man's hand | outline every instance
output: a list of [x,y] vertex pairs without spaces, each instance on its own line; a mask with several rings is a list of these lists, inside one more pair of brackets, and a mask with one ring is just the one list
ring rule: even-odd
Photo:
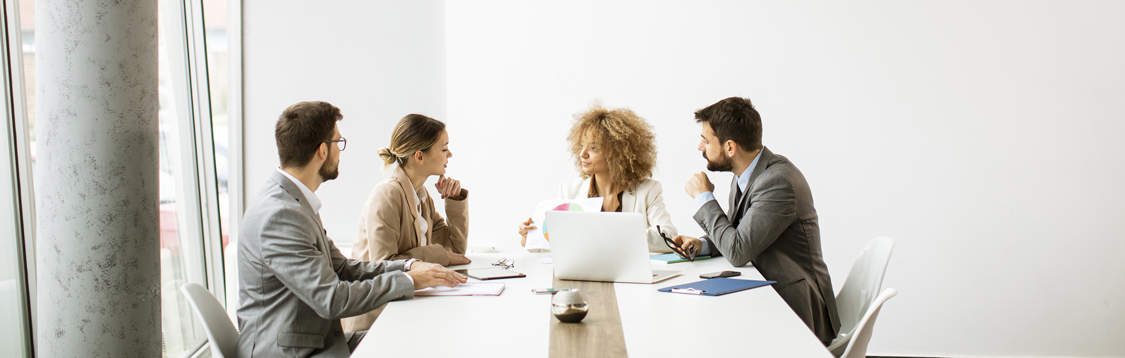
[[462,189],[459,181],[452,178],[441,175],[435,184],[436,188],[440,194],[442,199],[450,198],[456,200],[462,200],[465,198],[461,198],[461,193]]
[[467,281],[465,277],[451,270],[445,268],[440,265],[418,261],[416,261],[411,265],[411,269],[406,273],[413,278],[414,284],[414,288],[418,289],[440,285],[448,287],[454,287]]
[[532,219],[530,218],[524,222],[519,225],[519,232],[521,236],[521,246],[525,246],[526,242],[527,234],[529,231],[538,228],[532,224]]
[[464,255],[455,253],[447,250],[446,252],[450,266],[455,265],[463,265],[471,263],[471,260]]
[[710,181],[707,175],[703,171],[698,173],[692,175],[692,176],[685,185],[685,189],[689,195],[693,198],[704,192],[714,191],[714,186]]
[[421,270],[426,269],[424,268],[435,266],[440,267],[442,266],[437,264],[421,261],[419,260],[415,260],[411,265],[410,269],[406,271],[411,272]]
[[672,239],[675,244],[684,252],[694,257],[698,255],[700,249],[702,248],[700,239],[693,237],[682,235],[678,235]]

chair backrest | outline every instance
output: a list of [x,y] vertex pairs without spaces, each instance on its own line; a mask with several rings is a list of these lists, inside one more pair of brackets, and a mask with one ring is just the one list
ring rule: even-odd
[[187,283],[180,288],[187,298],[197,315],[204,325],[213,358],[235,357],[238,332],[218,300],[204,287],[197,283]]
[[860,318],[866,313],[880,291],[885,272],[895,245],[895,240],[888,237],[876,237],[869,242],[855,261],[840,291],[836,297],[836,301],[841,325],[838,336],[831,343],[828,347],[836,356],[840,356],[857,328]]
[[874,301],[859,323],[858,329],[856,329],[841,358],[865,358],[867,349],[872,333],[875,322],[883,304],[892,297],[897,296],[897,291],[893,288],[888,288],[879,295]]

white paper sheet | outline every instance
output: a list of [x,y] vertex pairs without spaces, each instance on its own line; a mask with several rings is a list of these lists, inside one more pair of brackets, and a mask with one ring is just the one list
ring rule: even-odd
[[438,286],[421,289],[415,291],[415,296],[499,296],[506,286],[503,282],[475,282],[470,282],[462,283],[457,286],[452,288],[443,286]]
[[525,248],[529,251],[535,252],[550,251],[549,236],[549,223],[545,223],[545,211],[577,211],[600,212],[603,200],[602,196],[594,198],[572,199],[557,199],[540,201],[537,206],[532,218],[532,224],[537,229],[529,230],[525,244]]

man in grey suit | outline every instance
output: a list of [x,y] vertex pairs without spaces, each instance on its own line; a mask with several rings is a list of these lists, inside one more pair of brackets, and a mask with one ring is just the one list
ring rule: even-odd
[[301,102],[291,106],[282,113],[275,127],[275,134],[281,166],[272,175],[249,206],[244,217],[238,242],[239,305],[237,312],[240,334],[237,341],[238,355],[242,357],[348,357],[365,332],[343,332],[339,319],[365,313],[393,300],[413,297],[414,289],[439,285],[452,287],[465,280],[463,276],[437,265],[413,260],[373,262],[350,260],[343,256],[326,234],[318,213],[321,203],[314,193],[322,183],[338,177],[339,155],[347,142],[340,134],[336,122],[342,119],[339,109],[325,102]]
[[761,144],[762,127],[760,116],[747,98],[730,97],[696,112],[695,118],[702,128],[702,139],[699,145],[710,171],[729,171],[737,174],[731,185],[728,212],[724,212],[713,195],[714,186],[704,172],[695,173],[685,186],[685,190],[695,199],[698,207],[694,218],[707,235],[700,238],[678,235],[674,240],[687,252],[696,252],[701,255],[723,255],[736,268],[751,262],[767,280],[778,281],[772,287],[826,346],[835,338],[840,325],[832,284],[822,255],[818,221],[810,188],[803,175],[786,157],[774,154]]

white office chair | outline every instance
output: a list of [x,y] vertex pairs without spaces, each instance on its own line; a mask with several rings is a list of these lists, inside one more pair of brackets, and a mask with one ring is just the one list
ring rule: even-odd
[[836,298],[838,312],[841,323],[839,334],[827,347],[836,357],[841,357],[858,327],[860,319],[870,308],[880,291],[885,271],[895,244],[895,240],[887,237],[877,237],[869,242],[854,263],[850,272]]
[[876,298],[860,321],[858,327],[854,332],[845,349],[841,358],[866,358],[866,352],[872,333],[876,319],[883,304],[892,297],[897,296],[897,291],[893,288],[889,288],[885,290]]
[[216,358],[235,357],[238,332],[218,300],[204,287],[197,283],[187,283],[180,288],[185,295],[204,326],[208,338],[212,356]]

